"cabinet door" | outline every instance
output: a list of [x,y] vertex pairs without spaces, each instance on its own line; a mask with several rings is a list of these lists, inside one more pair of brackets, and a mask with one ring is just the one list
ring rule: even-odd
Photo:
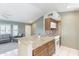
[[48,53],[50,56],[53,55],[54,51],[55,53],[55,41],[53,40],[54,41],[50,41],[48,44]]
[[32,56],[47,56],[48,55],[47,48],[47,44],[44,45],[39,47],[33,50],[32,54],[34,55]]
[[37,48],[32,51],[33,56],[49,56],[53,55],[53,54],[55,51],[55,41],[53,40]]
[[52,20],[48,18],[46,19],[45,20],[45,30],[47,31],[51,29],[50,27],[50,23]]
[[47,48],[44,49],[34,56],[48,56]]

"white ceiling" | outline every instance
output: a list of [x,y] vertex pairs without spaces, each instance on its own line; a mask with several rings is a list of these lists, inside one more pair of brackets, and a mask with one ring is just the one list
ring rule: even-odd
[[40,17],[47,13],[51,11],[64,12],[68,11],[77,10],[79,9],[79,4],[71,4],[67,3],[69,4],[65,3],[28,3],[30,4],[26,3],[3,3],[5,4],[0,4],[0,19],[8,20],[13,21],[22,22],[27,23],[31,23]]
[[41,10],[29,4],[19,3],[21,4],[17,3],[18,4],[13,3],[15,4],[0,4],[0,19],[8,20],[13,21],[21,22],[30,23],[39,18],[43,13]]
[[32,5],[36,6],[36,7],[41,9],[41,10],[45,12],[49,12],[54,10],[58,12],[63,12],[75,10],[79,8],[79,4],[77,3],[35,3],[33,4],[32,2]]

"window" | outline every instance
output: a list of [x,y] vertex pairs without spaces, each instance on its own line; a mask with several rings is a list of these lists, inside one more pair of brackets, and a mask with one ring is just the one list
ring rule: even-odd
[[8,25],[7,23],[6,28],[6,34],[11,34],[11,25]]
[[3,34],[11,34],[11,25],[9,24],[0,24],[0,32],[1,36]]
[[18,34],[18,25],[13,25],[13,36],[17,36]]
[[[18,25],[12,25],[12,26],[11,28],[11,24],[0,24],[0,35],[5,34],[9,34],[13,33],[13,36],[17,36],[18,34]],[[12,33],[11,31],[12,29]]]
[[0,34],[5,34],[5,25],[1,24],[0,27]]

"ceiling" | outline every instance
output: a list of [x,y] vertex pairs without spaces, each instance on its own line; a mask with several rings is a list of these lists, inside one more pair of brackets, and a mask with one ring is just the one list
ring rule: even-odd
[[18,22],[31,23],[38,19],[40,17],[44,15],[49,12],[55,11],[60,12],[65,12],[75,10],[79,10],[79,4],[74,4],[70,3],[72,4],[66,3],[3,3],[1,4],[0,2],[0,19],[14,21]]

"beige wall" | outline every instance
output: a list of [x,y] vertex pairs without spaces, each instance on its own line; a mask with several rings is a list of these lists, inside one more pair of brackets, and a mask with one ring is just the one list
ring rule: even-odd
[[61,44],[68,47],[72,48],[79,49],[79,12],[77,11],[73,11],[75,12],[71,12],[61,13],[62,19],[62,23],[61,21],[62,27],[62,35]]
[[31,25],[25,25],[25,36],[31,36]]

